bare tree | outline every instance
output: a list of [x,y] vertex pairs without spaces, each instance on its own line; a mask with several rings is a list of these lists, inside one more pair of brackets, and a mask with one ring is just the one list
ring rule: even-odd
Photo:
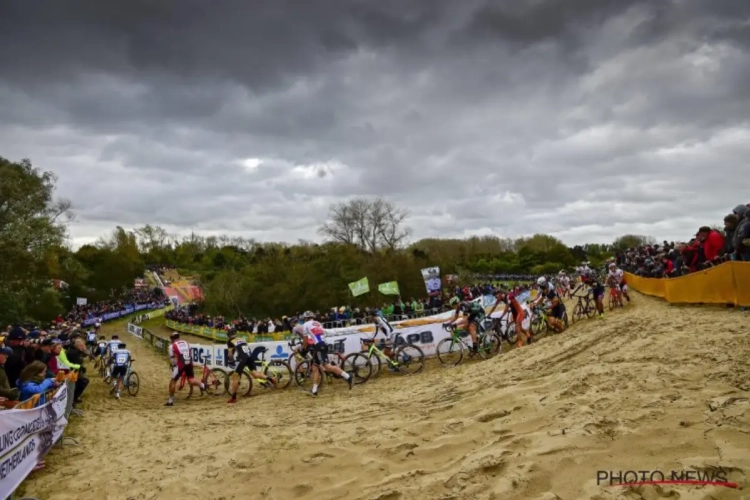
[[403,245],[411,232],[404,225],[409,213],[405,210],[397,207],[392,203],[381,198],[370,199],[362,198],[356,198],[346,203],[340,203],[331,207],[329,213],[329,220],[319,229],[319,233],[330,241],[356,245],[359,248],[372,252],[382,249],[394,249]]

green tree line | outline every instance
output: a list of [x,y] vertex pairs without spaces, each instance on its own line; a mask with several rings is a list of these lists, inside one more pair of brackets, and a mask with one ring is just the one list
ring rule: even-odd
[[[425,295],[420,269],[439,265],[442,274],[456,274],[466,279],[475,273],[553,273],[586,260],[598,265],[616,250],[647,242],[650,238],[634,235],[623,236],[611,245],[588,245],[569,247],[552,236],[540,234],[525,238],[474,237],[467,239],[424,239],[406,245],[408,213],[382,199],[358,199],[331,207],[330,219],[320,227],[325,243],[263,243],[236,237],[173,236],[157,225],[131,229],[118,227],[92,244],[72,249],[67,238],[67,227],[73,219],[70,202],[54,198],[56,176],[33,167],[29,161],[13,162],[0,157],[0,321],[4,324],[33,320],[46,321],[73,307],[76,297],[86,297],[90,302],[116,297],[132,287],[135,279],[143,276],[147,265],[175,266],[181,274],[194,277],[204,291],[206,312],[233,317],[240,315],[275,316],[305,309],[323,309],[346,304],[354,306],[378,305],[388,299],[375,291],[379,282],[398,281],[403,299]],[[347,284],[367,275],[373,290],[362,297],[351,298]],[[69,286],[58,292],[52,285],[54,280],[62,280]]]

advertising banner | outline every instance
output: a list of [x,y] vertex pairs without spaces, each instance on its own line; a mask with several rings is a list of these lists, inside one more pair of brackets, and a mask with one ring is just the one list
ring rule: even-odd
[[422,269],[421,272],[426,288],[428,295],[435,295],[439,293],[442,289],[442,285],[440,275],[440,267],[431,267]]
[[0,498],[8,498],[57,441],[62,434],[67,424],[65,413],[68,398],[67,385],[62,384],[51,400],[40,406],[28,409],[3,410],[0,414],[0,481]]

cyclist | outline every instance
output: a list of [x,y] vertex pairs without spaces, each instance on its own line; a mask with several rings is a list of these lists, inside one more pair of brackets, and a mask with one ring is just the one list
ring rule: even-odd
[[192,355],[189,343],[180,339],[179,332],[174,331],[170,336],[171,344],[169,348],[169,358],[172,369],[172,374],[169,385],[169,395],[168,400],[165,406],[173,406],[174,398],[177,382],[184,373],[190,386],[199,386],[202,395],[205,390],[205,386],[202,381],[195,380],[194,373]]
[[99,357],[102,363],[104,361],[105,356],[107,349],[108,344],[104,335],[100,335],[96,348],[95,355]]
[[236,331],[233,329],[227,333],[227,345],[229,349],[229,354],[228,359],[233,360],[236,365],[234,372],[231,375],[231,384],[230,399],[227,403],[237,403],[236,395],[241,374],[249,368],[251,376],[255,379],[269,382],[276,387],[276,380],[272,377],[268,377],[257,370],[256,359],[255,354],[251,351],[249,346],[245,339],[236,337]]
[[127,374],[128,366],[131,360],[131,353],[125,348],[127,347],[125,343],[119,343],[117,350],[114,355],[111,376],[116,398],[118,401],[120,398],[120,392],[123,386],[124,378]]
[[544,301],[548,301],[550,305],[546,320],[548,326],[560,334],[565,329],[563,318],[565,311],[565,307],[561,299],[554,286],[548,286],[545,277],[540,277],[537,281],[539,288],[539,293],[537,297],[532,303],[532,307],[536,307],[541,306]]
[[623,295],[629,303],[630,299],[627,290],[627,285],[625,282],[624,272],[617,267],[616,263],[612,262],[608,267],[609,270],[607,279],[611,286],[616,289],[617,297],[618,301],[621,306],[623,305],[622,299]]
[[312,353],[313,372],[313,387],[310,395],[317,396],[319,386],[323,372],[328,372],[345,379],[351,391],[354,379],[347,373],[337,366],[330,363],[328,359],[328,347],[325,341],[325,331],[320,323],[314,320],[315,315],[310,311],[306,311],[302,316],[304,323],[295,329],[295,333],[302,336],[303,340],[302,345],[296,349],[302,352],[309,351]]
[[591,293],[593,297],[598,315],[600,319],[604,317],[604,310],[603,299],[605,292],[605,288],[594,271],[588,268],[588,271],[581,275],[582,285],[586,285],[590,288],[589,293]]
[[111,375],[111,367],[113,360],[114,355],[117,351],[121,342],[118,335],[114,334],[116,335],[112,335],[111,340],[107,342],[107,345],[105,351],[105,364],[107,368],[107,373]]
[[385,338],[384,339],[379,346],[385,355],[390,358],[392,354],[395,340],[395,330],[386,319],[382,317],[381,312],[375,309],[368,310],[369,319],[374,323],[375,328],[375,332],[371,339],[373,342],[381,332]]
[[525,336],[527,344],[533,343],[533,339],[529,331],[523,328],[523,321],[526,315],[524,309],[518,301],[516,293],[501,288],[496,291],[495,297],[497,301],[490,312],[490,316],[500,304],[504,304],[505,308],[499,320],[502,321],[506,314],[510,314],[516,326],[516,330],[518,334],[517,346],[521,348],[524,344],[522,335]]
[[94,354],[96,350],[97,337],[100,332],[101,327],[100,323],[95,323],[94,328],[88,331],[86,335],[86,345],[88,350],[90,354]]
[[[462,300],[457,304],[453,315],[447,324],[452,325],[457,328],[467,328],[472,341],[472,350],[470,357],[475,356],[478,352],[479,345],[478,338],[478,331],[483,328],[482,324],[485,317],[485,310],[482,303],[469,300]],[[463,312],[463,319],[458,317]]]

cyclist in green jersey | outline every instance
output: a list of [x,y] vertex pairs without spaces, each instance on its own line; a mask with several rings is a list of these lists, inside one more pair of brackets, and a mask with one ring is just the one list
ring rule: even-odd
[[[453,324],[457,328],[467,327],[472,341],[472,352],[470,356],[477,354],[479,345],[478,338],[478,332],[481,327],[482,323],[485,318],[485,310],[483,306],[480,302],[466,301],[461,301],[456,307],[454,314],[449,323]],[[463,318],[459,319],[460,313],[463,313]]]

